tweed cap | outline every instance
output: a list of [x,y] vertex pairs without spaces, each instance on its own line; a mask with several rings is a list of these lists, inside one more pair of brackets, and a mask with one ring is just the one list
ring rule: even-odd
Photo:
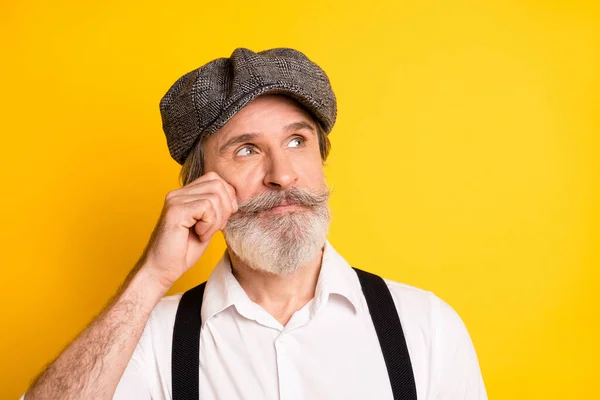
[[305,107],[316,119],[326,133],[330,132],[334,125],[337,113],[336,99],[327,76],[322,69],[297,50],[286,48],[279,48],[256,52],[243,48],[236,48],[230,58],[218,58],[184,75],[175,82],[160,101],[160,112],[170,154],[179,164],[183,164],[191,150],[200,139],[214,133],[224,126],[226,122],[251,101],[260,95],[267,94],[281,94],[293,98]]

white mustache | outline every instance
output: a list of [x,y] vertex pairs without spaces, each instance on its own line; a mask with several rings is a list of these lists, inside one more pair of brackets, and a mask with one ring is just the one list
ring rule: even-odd
[[302,188],[293,188],[283,191],[267,190],[252,198],[238,204],[238,212],[232,215],[232,218],[239,214],[254,214],[269,210],[284,203],[291,205],[301,205],[310,208],[312,208],[328,201],[331,191],[328,189],[321,191],[315,192]]

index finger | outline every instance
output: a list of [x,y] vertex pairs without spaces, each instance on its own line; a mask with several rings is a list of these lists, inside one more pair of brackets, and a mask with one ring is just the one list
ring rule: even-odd
[[237,197],[235,188],[221,176],[213,171],[211,171],[201,176],[207,179],[218,179],[223,183],[225,188],[231,199],[233,210],[234,213],[238,210]]

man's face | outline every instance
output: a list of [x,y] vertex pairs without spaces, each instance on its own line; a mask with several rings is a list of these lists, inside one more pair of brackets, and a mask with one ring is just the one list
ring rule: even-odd
[[265,95],[255,99],[234,115],[220,131],[210,136],[204,143],[205,172],[214,171],[231,184],[236,190],[238,202],[242,202],[267,190],[285,190],[291,188],[303,188],[313,191],[325,190],[325,180],[322,160],[320,154],[316,124],[308,113],[288,97],[273,95]]
[[214,171],[235,188],[240,210],[230,217],[223,232],[229,248],[251,268],[264,272],[280,275],[290,274],[311,262],[325,244],[330,218],[327,202],[329,195],[325,180],[318,139],[317,127],[309,114],[292,100],[281,96],[262,96],[251,102],[241,110],[218,132],[208,138],[204,144],[205,172]]

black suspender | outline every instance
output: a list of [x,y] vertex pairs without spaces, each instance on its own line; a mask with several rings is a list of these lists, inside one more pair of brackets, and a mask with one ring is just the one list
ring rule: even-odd
[[[407,346],[399,318],[390,292],[384,280],[380,277],[374,274],[354,268],[358,276],[380,344],[387,369],[393,394],[395,400],[417,400],[415,381]],[[184,293],[179,303],[176,315],[173,335],[172,356],[172,382],[173,400],[199,400],[199,368],[201,313],[200,314],[206,281]]]
[[411,363],[404,335],[398,314],[390,292],[384,280],[380,276],[358,269],[354,268],[358,276],[380,344],[391,384],[394,399],[410,400],[417,399],[415,382]]
[[172,352],[172,382],[173,400],[199,400],[199,366],[201,317],[201,309],[206,282],[201,284],[185,292],[180,300],[176,315],[173,335]]

